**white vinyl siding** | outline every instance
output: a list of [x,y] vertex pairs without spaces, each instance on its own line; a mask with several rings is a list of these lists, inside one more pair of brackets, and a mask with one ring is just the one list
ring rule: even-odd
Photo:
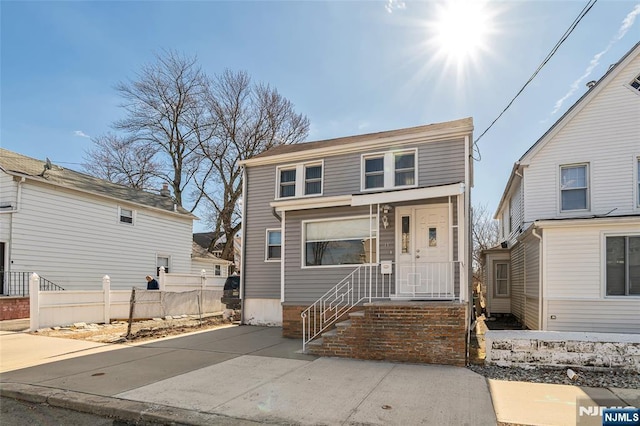
[[548,317],[553,315],[556,319],[548,319],[546,330],[551,331],[573,331],[615,333],[640,333],[640,309],[638,300],[599,300],[595,301],[585,300],[552,300],[547,301]]
[[20,213],[13,215],[13,238],[11,250],[11,269],[15,271],[34,271],[66,289],[92,289],[101,288],[103,275],[110,275],[112,288],[129,290],[133,286],[146,287],[145,276],[154,274],[156,266],[156,255],[161,252],[170,255],[172,272],[187,273],[191,267],[192,237],[192,219],[133,205],[129,208],[136,210],[136,226],[123,226],[113,218],[119,203],[99,197],[47,185],[34,184],[28,181],[22,185],[22,204]]
[[[7,207],[0,209],[0,211],[5,211],[5,212],[17,209],[17,189],[18,183],[13,181],[12,176],[0,171],[0,205]],[[10,224],[13,214],[7,213],[2,213],[0,216],[0,241],[8,242],[10,238]]]
[[[560,208],[558,196],[550,196],[556,188],[560,187],[558,168],[560,165],[573,164],[577,161],[589,162],[589,176],[590,209],[585,215],[603,215],[613,211],[616,216],[637,213],[636,193],[633,189],[636,183],[634,174],[638,155],[638,136],[640,132],[640,120],[638,120],[638,97],[625,87],[635,77],[640,66],[640,57],[637,57],[599,92],[596,96],[537,152],[524,160],[526,164],[524,176],[525,224],[540,219],[547,219],[559,216]],[[570,215],[575,216],[577,212],[569,212],[560,216]]]

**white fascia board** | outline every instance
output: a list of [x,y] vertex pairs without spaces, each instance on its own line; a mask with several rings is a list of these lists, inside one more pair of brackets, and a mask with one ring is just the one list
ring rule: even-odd
[[270,206],[274,208],[279,212],[320,208],[342,206],[347,206],[351,205],[352,195],[346,195],[344,196],[320,197],[306,198],[281,201],[275,201],[270,203]]
[[569,227],[592,226],[607,224],[640,224],[640,216],[628,216],[618,217],[614,216],[612,217],[591,217],[571,219],[549,220],[539,220],[534,222],[535,226],[539,228],[558,228]]
[[464,182],[434,187],[420,188],[397,191],[356,195],[352,196],[351,206],[361,206],[375,204],[400,202],[417,200],[435,198],[458,195],[464,193],[465,187]]

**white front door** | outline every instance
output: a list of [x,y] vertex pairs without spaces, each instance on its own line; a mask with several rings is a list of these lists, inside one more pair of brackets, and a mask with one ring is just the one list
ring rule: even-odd
[[396,245],[397,249],[396,298],[425,299],[453,298],[453,265],[451,258],[449,216],[449,208],[445,203],[436,205],[409,207],[398,207],[396,218]]

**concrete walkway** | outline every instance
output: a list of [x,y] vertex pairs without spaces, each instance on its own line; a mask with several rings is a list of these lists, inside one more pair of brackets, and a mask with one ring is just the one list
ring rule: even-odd
[[190,424],[244,424],[267,423],[287,424],[474,425],[514,424],[533,425],[576,424],[576,398],[606,399],[626,405],[640,405],[640,390],[613,390],[490,380],[464,368],[430,365],[414,365],[315,357],[299,353],[300,341],[282,338],[280,328],[232,326],[136,345],[108,345],[18,333],[0,332],[0,395],[117,417],[130,421]]

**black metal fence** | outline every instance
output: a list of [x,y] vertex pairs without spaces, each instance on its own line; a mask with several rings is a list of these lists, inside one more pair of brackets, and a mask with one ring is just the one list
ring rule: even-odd
[[[29,283],[32,272],[24,272],[4,271],[0,276],[0,294],[6,296],[29,296]],[[39,278],[39,287],[40,291],[60,291],[65,289],[45,278],[41,276]]]

